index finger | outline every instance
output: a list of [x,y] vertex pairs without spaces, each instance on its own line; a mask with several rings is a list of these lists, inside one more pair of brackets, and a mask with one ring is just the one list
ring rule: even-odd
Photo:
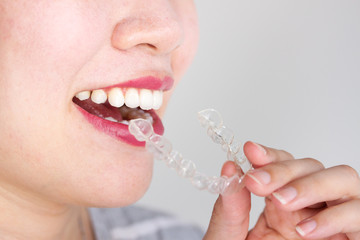
[[244,152],[249,161],[253,164],[254,167],[260,167],[268,164],[274,162],[278,162],[288,160],[292,160],[294,159],[293,155],[283,150],[280,150],[272,148],[266,147],[262,145],[254,143],[254,142],[249,141],[244,144]]

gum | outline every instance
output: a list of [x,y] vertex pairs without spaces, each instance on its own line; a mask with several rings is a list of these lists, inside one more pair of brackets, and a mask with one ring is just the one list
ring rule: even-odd
[[248,171],[252,169],[252,165],[241,151],[242,145],[240,141],[236,140],[232,130],[224,126],[221,115],[215,109],[206,109],[198,113],[198,119],[200,123],[206,130],[209,137],[216,143],[220,145],[223,150],[227,153],[227,160],[233,161],[238,169],[237,174],[231,177],[222,176],[220,177],[214,176],[210,177],[198,171],[194,162],[183,157],[181,153],[173,149],[170,141],[164,137],[154,133],[151,123],[143,119],[139,119],[131,120],[129,124],[129,132],[140,142],[146,141],[146,149],[153,154],[155,158],[165,162],[168,167],[175,170],[180,177],[190,179],[192,185],[201,190],[205,189],[211,193],[224,195],[231,194],[240,190],[243,186],[242,182],[243,178]]

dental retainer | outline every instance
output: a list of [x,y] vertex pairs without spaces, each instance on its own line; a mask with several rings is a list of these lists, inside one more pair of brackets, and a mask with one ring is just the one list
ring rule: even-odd
[[170,141],[164,137],[155,133],[151,124],[149,121],[142,119],[131,120],[129,124],[129,132],[140,142],[146,141],[146,149],[152,153],[156,159],[160,160],[165,162],[170,169],[175,169],[180,176],[189,179],[194,186],[200,190],[207,189],[210,193],[226,195],[239,191],[243,186],[242,181],[246,173],[253,168],[252,166],[242,151],[242,146],[241,142],[234,138],[233,132],[228,128],[223,125],[223,121],[221,115],[215,109],[206,109],[198,113],[198,119],[200,123],[207,131],[208,136],[216,143],[221,145],[222,149],[227,153],[227,160],[233,161],[237,168],[237,173],[231,177],[223,176],[219,177],[215,176],[210,177],[197,171],[195,164],[190,160],[183,158],[182,154],[177,151],[172,149],[172,145]]

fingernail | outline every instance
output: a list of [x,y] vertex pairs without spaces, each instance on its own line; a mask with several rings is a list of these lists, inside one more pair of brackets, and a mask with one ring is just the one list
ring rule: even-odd
[[282,189],[272,193],[272,196],[276,198],[283,205],[288,203],[293,200],[297,196],[297,192],[295,188],[291,187],[287,187],[287,188]]
[[254,143],[261,152],[263,152],[264,155],[268,154],[267,153],[264,147],[263,148],[260,144]]
[[261,170],[256,170],[249,172],[247,175],[253,179],[256,182],[261,185],[266,185],[270,183],[271,179],[271,177],[269,173],[265,171]]
[[296,226],[296,230],[301,236],[305,236],[312,232],[316,228],[317,224],[314,220],[308,219],[310,220],[305,220],[305,221]]

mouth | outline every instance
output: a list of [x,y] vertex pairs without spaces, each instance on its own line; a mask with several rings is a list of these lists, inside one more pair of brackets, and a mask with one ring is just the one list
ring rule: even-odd
[[77,109],[84,115],[85,119],[97,129],[121,141],[134,146],[144,146],[144,143],[136,140],[128,130],[129,121],[135,119],[139,118],[148,120],[153,126],[154,130],[157,134],[162,135],[164,131],[164,127],[160,118],[156,112],[162,106],[163,100],[163,92],[170,89],[173,83],[173,79],[167,78],[161,80],[154,77],[147,77],[133,80],[124,83],[104,88],[89,90],[85,90],[77,93],[72,100],[76,105]]

